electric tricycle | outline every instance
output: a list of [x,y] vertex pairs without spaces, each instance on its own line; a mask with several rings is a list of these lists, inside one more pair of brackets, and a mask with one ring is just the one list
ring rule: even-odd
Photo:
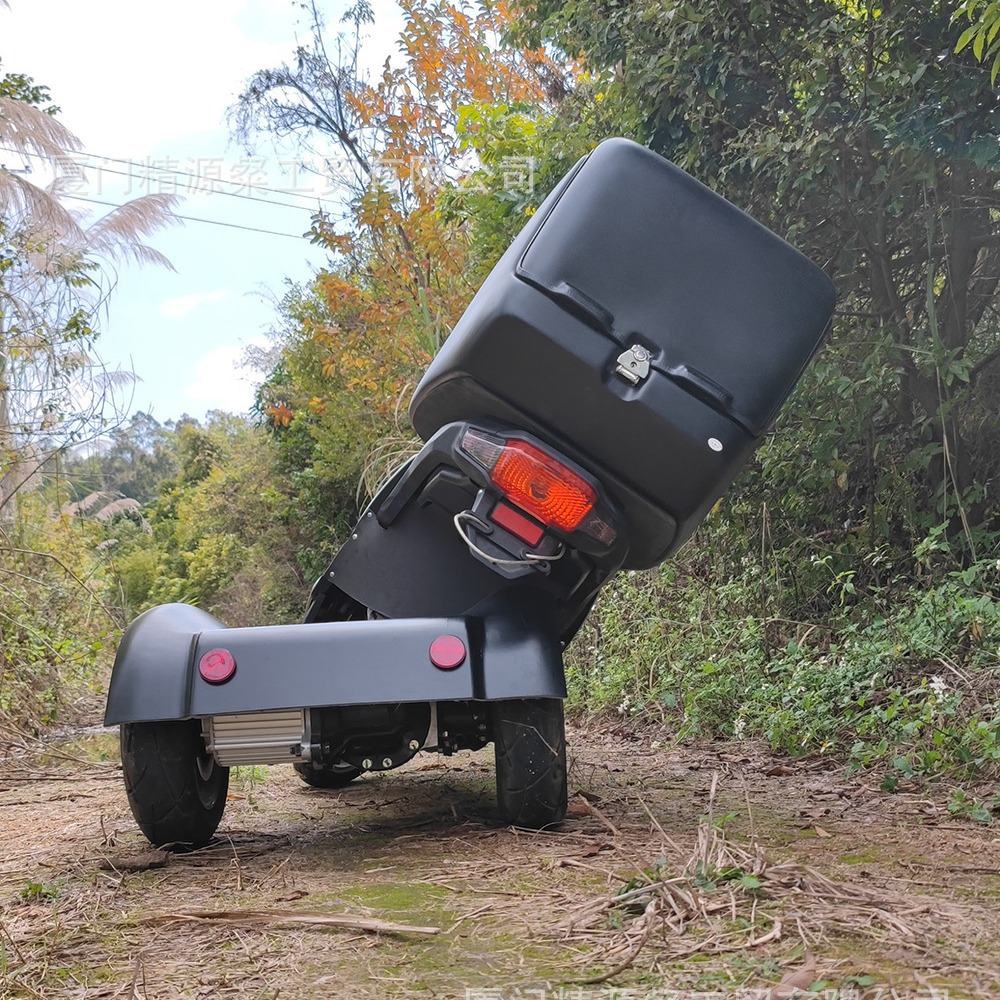
[[655,567],[687,540],[754,451],[828,329],[835,298],[830,278],[787,243],[669,162],[627,139],[605,141],[573,168],[540,207],[491,273],[415,390],[409,414],[424,447],[384,484],[313,589],[303,624],[229,629],[205,611],[182,603],[155,607],[136,618],[122,639],[112,673],[105,722],[119,725],[125,789],[136,822],[153,844],[205,845],[213,836],[223,814],[232,765],[289,763],[312,787],[341,788],[363,774],[399,768],[419,753],[495,748],[497,803],[502,822],[537,829],[562,821],[567,802],[563,653],[606,583],[620,570]]

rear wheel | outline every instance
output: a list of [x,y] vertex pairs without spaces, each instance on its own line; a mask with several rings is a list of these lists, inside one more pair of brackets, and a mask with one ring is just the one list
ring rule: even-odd
[[559,824],[565,816],[567,804],[567,774],[563,702],[558,699],[525,699],[491,703],[492,723],[496,761],[497,802],[503,821],[512,825],[538,829]]
[[125,723],[120,726],[121,755],[126,792],[133,815],[144,835],[156,846],[174,844],[200,847],[209,842],[216,831],[225,808],[229,779],[229,768],[220,767],[206,749],[198,720]]
[[336,789],[345,787],[362,773],[360,769],[348,764],[338,764],[331,767],[319,768],[313,768],[310,764],[302,763],[295,763],[294,769],[305,783],[313,787],[327,789]]

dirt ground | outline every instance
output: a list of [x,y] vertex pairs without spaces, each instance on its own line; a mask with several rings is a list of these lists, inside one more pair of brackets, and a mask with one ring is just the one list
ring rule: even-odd
[[308,789],[288,767],[237,769],[217,842],[201,851],[181,855],[152,851],[132,823],[122,787],[115,732],[95,730],[43,743],[22,741],[0,755],[0,997],[51,998],[432,998],[470,1000],[635,1000],[738,997],[774,1000],[808,988],[826,1000],[1000,996],[1000,873],[997,828],[955,820],[946,810],[947,786],[928,785],[886,796],[873,778],[845,778],[843,768],[830,760],[792,761],[746,745],[669,748],[665,733],[622,723],[569,725],[571,814],[559,831],[533,833],[494,825],[492,753],[421,757],[397,772],[364,778],[342,791]]

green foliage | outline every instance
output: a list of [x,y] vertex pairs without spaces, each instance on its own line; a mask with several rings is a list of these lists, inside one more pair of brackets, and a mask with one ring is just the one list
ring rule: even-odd
[[1000,30],[1000,3],[983,0],[962,0],[953,16],[953,22],[959,22],[964,16],[971,24],[962,32],[955,46],[956,54],[971,45],[972,52],[977,61],[986,62],[992,59],[990,79],[995,85],[1000,69],[1000,39],[996,38]]
[[[592,622],[571,654],[570,697],[592,708],[617,708],[623,714],[654,712],[676,727],[679,737],[767,738],[771,745],[793,754],[833,753],[847,757],[856,767],[888,762],[901,775],[936,774],[954,767],[975,771],[1000,763],[1000,646],[1000,600],[995,596],[1000,569],[994,560],[975,566],[976,573],[957,572],[928,588],[908,586],[889,591],[873,585],[843,597],[844,579],[832,575],[823,616],[791,617],[797,598],[794,589],[764,594],[760,586],[771,587],[767,565],[744,554],[723,583],[712,583],[712,540],[704,537],[679,564],[619,579],[600,599]],[[724,525],[717,521],[704,535],[725,534]]]
[[114,568],[122,606],[126,609],[126,613],[146,607],[150,605],[149,597],[158,578],[159,564],[159,554],[154,547],[137,546],[115,559]]
[[150,605],[172,601],[190,602],[219,615],[229,625],[283,623],[300,617],[304,607],[306,579],[296,557],[302,540],[293,515],[295,494],[282,478],[277,444],[266,431],[227,414],[215,413],[205,427],[188,418],[174,430],[178,474],[162,484],[159,498],[148,508],[153,543],[141,542],[117,555],[115,565],[121,581],[121,590],[133,614]]
[[[803,491],[817,498],[816,517],[832,524],[832,501],[859,502],[871,540],[894,542],[898,531],[927,532],[929,516],[944,521],[961,559],[981,552],[971,532],[996,512],[985,503],[987,485],[1000,464],[996,402],[1000,391],[1000,341],[993,307],[1000,277],[991,213],[1000,176],[1000,103],[983,75],[972,74],[953,52],[952,4],[913,0],[883,8],[868,4],[789,5],[768,0],[712,0],[699,6],[677,0],[661,3],[633,0],[596,9],[577,0],[539,0],[527,7],[521,37],[554,43],[586,62],[586,74],[576,93],[559,111],[562,132],[574,127],[598,140],[579,102],[586,101],[620,132],[637,136],[776,230],[830,271],[838,286],[842,311],[833,334],[833,353],[811,374],[804,417],[808,437],[791,439],[801,469],[817,446],[823,475],[803,482]],[[906,500],[899,517],[883,488],[888,475]],[[837,485],[827,492],[824,476]]]
[[31,77],[18,73],[5,73],[0,79],[0,97],[15,99],[37,107],[41,107],[47,114],[54,115],[58,114],[60,109],[56,106],[51,104],[51,97],[48,87],[35,84]]
[[[684,735],[764,738],[793,753],[838,752],[862,767],[881,761],[896,782],[908,775],[993,766],[999,706],[996,693],[1000,524],[992,497],[1000,468],[1000,327],[996,322],[1000,267],[993,214],[1000,183],[1000,105],[984,74],[971,74],[955,43],[986,49],[1000,38],[990,23],[992,3],[788,4],[772,0],[590,4],[575,0],[534,0],[512,31],[521,43],[556,45],[582,64],[573,89],[548,118],[537,120],[529,142],[544,151],[552,137],[578,151],[609,134],[631,135],[674,161],[785,236],[830,272],[839,288],[840,309],[829,345],[812,364],[749,468],[687,550],[669,567],[620,579],[607,590],[571,655],[570,693],[579,704],[660,715]],[[479,128],[485,136],[504,129],[487,117]],[[960,38],[959,15],[976,23]]]
[[21,506],[22,519],[16,534],[0,535],[0,554],[2,609],[0,613],[0,726],[15,726],[35,730],[39,725],[62,718],[72,700],[86,694],[98,683],[99,667],[106,662],[106,647],[113,641],[122,623],[116,608],[101,598],[107,574],[107,559],[99,547],[104,531],[100,525],[63,514],[47,490],[37,490],[24,497]]
[[100,316],[118,276],[116,265],[123,260],[164,263],[165,259],[142,240],[168,220],[171,196],[153,195],[128,203],[88,226],[60,201],[65,178],[73,172],[70,154],[81,146],[78,139],[55,119],[47,90],[20,73],[0,77],[0,142],[11,154],[42,157],[55,180],[46,188],[0,168],[0,572],[3,606],[0,612],[0,721],[31,728],[57,717],[72,700],[96,685],[105,642],[122,625],[109,566],[110,554],[123,538],[143,532],[137,502],[106,486],[77,480],[78,490],[66,490],[60,471],[78,463],[70,457],[74,445],[98,441],[128,375],[108,371],[94,352]]
[[[269,431],[280,477],[287,483],[294,500],[288,513],[300,541],[299,564],[309,579],[317,576],[358,515],[358,489],[368,456],[377,443],[395,432],[393,418],[373,405],[371,394],[352,385],[348,369],[330,363],[330,353],[348,350],[340,336],[345,327],[356,327],[358,318],[346,308],[335,309],[318,286],[309,287],[291,286],[280,304],[278,359],[258,390],[257,410]],[[316,336],[319,330],[328,331],[322,338]]]
[[[107,429],[103,435],[105,447],[86,449],[76,454],[71,452],[63,458],[61,472],[68,483],[73,496],[78,499],[96,490],[117,491],[144,504],[155,498],[162,483],[178,473],[179,450],[173,436],[173,425],[162,425],[149,414],[136,412],[125,422]],[[178,425],[178,429],[184,425],[183,419]]]
[[[60,461],[61,485],[49,480],[21,504],[32,536],[6,541],[0,713],[49,719],[60,709],[67,677],[93,678],[107,632],[155,602],[190,600],[234,625],[292,621],[301,615],[307,589],[358,514],[359,479],[376,480],[413,442],[401,410],[408,388],[488,269],[569,166],[609,134],[629,135],[665,154],[790,239],[832,273],[842,305],[831,343],[810,368],[750,466],[689,547],[667,567],[614,580],[570,652],[569,690],[576,705],[659,717],[678,737],[761,738],[791,754],[836,753],[856,768],[881,767],[887,792],[921,776],[990,771],[1000,759],[1000,528],[994,494],[1000,475],[1000,326],[996,323],[1000,262],[994,218],[1000,181],[1000,106],[983,73],[970,74],[962,46],[990,59],[998,40],[989,3],[789,4],[772,0],[626,0],[597,6],[577,0],[536,0],[508,30],[512,42],[555,46],[579,60],[571,86],[550,61],[532,63],[531,99],[484,92],[470,65],[489,54],[471,34],[462,49],[442,51],[440,33],[409,3],[411,67],[367,88],[348,75],[311,77],[328,119],[283,118],[302,138],[338,142],[337,113],[373,171],[382,152],[423,153],[447,138],[449,173],[437,196],[402,185],[398,194],[359,169],[346,233],[317,218],[314,236],[331,249],[332,261],[311,283],[288,288],[258,401],[259,426],[221,415],[162,426],[142,413],[114,431],[101,454]],[[143,504],[142,517],[96,518],[83,502],[94,492],[120,493]],[[88,347],[94,334],[85,310],[59,311],[59,344]],[[950,800],[955,815],[985,822],[995,808],[957,789]],[[0,92],[44,104],[48,94],[25,78],[4,77]],[[702,874],[755,893],[754,877],[735,870]],[[0,280],[24,254],[4,233]],[[433,100],[425,108],[413,95],[433,77]],[[57,421],[59,405],[37,418]]]
[[60,891],[58,886],[34,881],[30,881],[22,889],[20,895],[23,900],[30,902],[53,902],[58,896]]
[[1000,813],[1000,794],[995,794],[988,802],[968,795],[962,788],[954,788],[950,794],[947,808],[950,814],[958,818],[989,825],[995,822],[996,818]]
[[[141,413],[111,437],[112,447],[47,468],[36,488],[21,497],[17,535],[0,536],[0,566],[4,567],[3,608],[0,621],[0,719],[34,727],[64,716],[68,705],[100,684],[121,628],[146,607],[178,599],[204,607],[231,625],[282,623],[301,619],[315,564],[327,556],[300,517],[295,484],[282,471],[280,448],[273,434],[242,419],[215,412],[205,425],[188,418],[163,427]],[[122,482],[127,460],[139,475],[129,483],[155,495],[142,509],[134,499],[100,489],[79,498],[95,485]]]
[[575,162],[592,148],[593,144],[578,128],[562,142],[557,135],[557,119],[543,107],[477,103],[461,107],[457,127],[461,150],[475,154],[478,167],[453,184],[446,186],[439,197],[439,209],[447,220],[462,220],[469,229],[470,264],[478,281],[483,279],[546,196]]

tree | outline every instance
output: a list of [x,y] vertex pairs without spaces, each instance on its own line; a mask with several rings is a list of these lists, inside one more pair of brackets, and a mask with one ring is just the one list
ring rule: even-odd
[[44,190],[9,168],[0,169],[0,517],[13,520],[17,492],[33,482],[51,456],[98,431],[116,386],[128,377],[126,373],[107,371],[94,352],[97,318],[115,281],[113,266],[122,261],[170,265],[142,239],[170,221],[171,196],[150,195],[130,202],[88,225],[79,215],[65,208],[60,199],[60,187],[76,171],[69,155],[80,147],[77,138],[38,105],[48,101],[48,93],[26,77],[7,75],[0,89],[0,144],[19,155],[42,157],[55,178]]
[[118,491],[142,504],[150,503],[157,495],[160,485],[177,473],[177,459],[174,452],[172,431],[147,413],[135,412],[125,421],[108,429],[97,442],[66,454],[60,470],[73,497],[78,499],[95,490]]
[[[165,263],[161,256],[145,244],[144,237],[168,221],[171,199],[155,196],[136,200],[91,223],[63,206],[60,193],[75,169],[70,156],[80,143],[57,119],[47,91],[22,74],[8,74],[0,78],[0,144],[5,150],[0,174],[0,574],[0,719],[22,725],[54,716],[72,685],[89,683],[108,634],[122,624],[117,607],[104,601],[110,524],[114,513],[136,508],[134,502],[99,494],[64,510],[63,496],[45,487],[56,456],[101,432],[114,405],[115,390],[129,375],[104,369],[94,349],[100,311],[106,305],[118,262]],[[46,189],[30,182],[16,166],[21,157],[34,157],[54,179]]]
[[[974,548],[974,527],[991,515],[984,491],[1000,460],[995,400],[1000,392],[997,292],[1000,281],[1000,247],[993,220],[998,202],[1000,105],[984,74],[972,74],[955,51],[954,4],[942,0],[883,3],[849,0],[793,5],[784,0],[709,0],[696,6],[680,0],[627,0],[595,6],[572,0],[530,2],[519,35],[531,44],[546,40],[585,60],[593,102],[616,109],[623,130],[646,142],[780,232],[831,272],[839,288],[841,306],[831,354],[807,376],[825,401],[818,411],[834,415],[822,441],[807,432],[818,408],[798,413],[810,444],[818,445],[833,487],[824,517],[866,524],[875,536],[900,538],[902,514],[916,507],[924,533],[935,516]],[[814,457],[803,447],[798,466]]]
[[209,414],[206,424],[185,417],[168,432],[167,442],[176,473],[159,484],[159,496],[145,508],[152,530],[152,541],[132,535],[115,553],[115,566],[130,613],[137,613],[150,605],[179,600],[207,608],[231,625],[267,624],[297,619],[305,608],[307,582],[296,559],[301,540],[290,498],[293,488],[278,465],[279,455],[276,438],[242,418],[216,411]]
[[406,439],[405,397],[475,291],[463,221],[456,212],[440,212],[440,192],[470,170],[470,151],[460,125],[467,109],[493,104],[538,106],[546,102],[559,72],[542,51],[500,46],[499,41],[511,18],[505,4],[481,4],[471,9],[445,0],[404,0],[399,66],[387,61],[380,78],[363,80],[358,68],[360,36],[372,13],[364,2],[345,14],[350,33],[331,39],[315,2],[309,5],[310,38],[285,65],[253,75],[232,112],[233,131],[245,142],[254,143],[261,133],[293,140],[343,186],[344,218],[321,214],[314,219],[314,240],[332,250],[333,260],[308,289],[295,290],[283,303],[285,356],[262,387],[260,410],[300,454],[303,432],[316,445],[307,463],[330,479],[359,474],[364,454],[383,436]]

